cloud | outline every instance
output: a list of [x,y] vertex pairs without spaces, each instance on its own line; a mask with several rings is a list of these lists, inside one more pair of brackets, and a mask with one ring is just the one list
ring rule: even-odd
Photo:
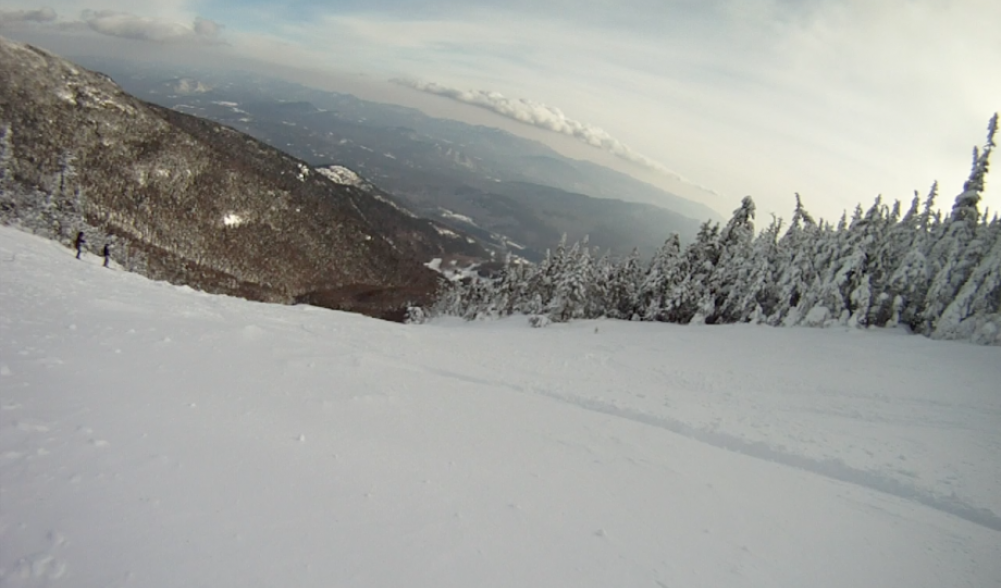
[[194,33],[202,37],[214,38],[218,37],[223,27],[224,26],[214,21],[198,17],[196,17],[193,27]]
[[[446,88],[490,88],[511,96],[543,96],[546,102],[571,108],[576,120],[594,123],[630,149],[728,195],[754,194],[762,210],[787,210],[792,192],[804,193],[816,214],[834,218],[875,193],[905,198],[915,186],[924,190],[933,179],[965,178],[970,140],[980,136],[985,118],[998,109],[1001,83],[990,67],[1001,55],[1001,38],[996,31],[1001,5],[997,0],[909,0],[905,2],[747,0],[663,0],[581,1],[557,0],[544,3],[516,0],[490,8],[480,2],[417,16],[387,9],[336,11],[290,28],[284,37],[290,42],[325,46],[340,62],[379,75],[436,81]],[[662,174],[623,164],[616,168],[661,185]],[[987,184],[992,210],[1001,200],[1001,180]],[[400,5],[388,0],[373,0],[365,6]],[[489,96],[469,96],[490,103]],[[496,113],[496,107],[476,105]]]
[[40,9],[28,10],[0,11],[0,23],[21,22],[37,22],[41,23],[52,22],[57,19],[57,12],[48,6]]
[[222,25],[208,19],[196,18],[192,25],[187,25],[174,21],[149,17],[142,17],[124,12],[105,10],[95,11],[86,9],[82,15],[84,22],[95,32],[110,36],[161,43],[184,41],[218,42]]
[[437,95],[490,110],[505,117],[533,126],[569,136],[594,147],[608,152],[622,159],[665,174],[681,179],[678,175],[659,163],[635,151],[610,135],[601,128],[569,118],[558,108],[534,101],[520,98],[509,98],[498,92],[486,90],[461,90],[440,85],[436,83],[394,78],[393,82],[423,92]]
[[[1001,3],[996,0],[911,0],[892,2],[855,0],[527,0],[417,3],[398,0],[341,0],[337,2],[236,2],[232,0],[157,0],[102,0],[100,7],[151,18],[130,29],[110,20],[96,22],[102,34],[83,21],[65,22],[66,43],[114,43],[123,36],[145,39],[154,51],[177,53],[200,62],[209,52],[200,50],[224,35],[227,42],[218,54],[259,60],[280,77],[296,68],[361,73],[369,80],[397,78],[436,80],[447,101],[434,92],[370,87],[370,98],[395,101],[479,124],[493,124],[540,139],[568,154],[600,162],[676,193],[706,200],[663,172],[663,164],[728,196],[716,200],[725,214],[743,194],[753,194],[761,211],[788,211],[792,192],[801,192],[815,215],[833,218],[874,193],[901,198],[939,178],[944,194],[959,190],[969,170],[969,147],[981,138],[986,117],[1000,109],[1001,79],[993,71],[1001,58]],[[30,13],[44,3],[62,15],[77,14],[90,0],[0,0],[10,16]],[[29,37],[60,23],[12,22],[5,28]],[[989,180],[984,203],[1001,209],[1001,180]],[[195,21],[194,6],[204,14],[226,15],[227,29],[221,33],[212,21]],[[557,108],[509,97],[534,96],[569,109],[574,121]],[[487,88],[503,92],[462,92],[453,88]],[[297,80],[308,85],[320,75],[304,73]],[[471,104],[465,108],[450,108],[456,99]],[[178,25],[160,29],[149,23]]]

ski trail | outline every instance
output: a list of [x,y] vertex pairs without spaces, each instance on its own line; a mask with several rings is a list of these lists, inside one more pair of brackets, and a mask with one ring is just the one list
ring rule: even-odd
[[720,432],[696,427],[679,420],[654,415],[598,400],[572,397],[533,386],[526,387],[478,378],[444,369],[423,367],[421,371],[467,383],[494,387],[500,386],[519,393],[540,396],[582,409],[662,429],[723,450],[802,470],[834,480],[885,494],[930,508],[991,530],[1001,532],[1001,517],[988,508],[971,505],[955,498],[934,493],[884,475],[877,471],[852,467],[837,459],[819,460],[780,450],[764,442],[747,440]]
[[750,441],[716,431],[695,427],[679,420],[654,415],[599,400],[573,397],[542,389],[532,385],[523,386],[475,377],[445,369],[422,367],[418,371],[471,384],[492,387],[502,387],[518,393],[540,396],[582,409],[659,428],[723,450],[802,470],[834,480],[875,491],[924,506],[991,530],[1001,532],[1001,517],[988,508],[968,504],[954,497],[937,494],[884,475],[877,471],[851,467],[840,460],[831,458],[820,460],[780,450],[762,441]]
[[[576,398],[537,388],[523,389],[511,386],[514,390],[547,398],[582,409],[663,429],[724,450],[803,470],[834,480],[866,488],[925,506],[991,530],[1001,532],[1001,517],[987,508],[973,506],[947,496],[941,496],[885,476],[875,471],[853,468],[836,459],[817,460],[779,450],[763,442],[749,441],[718,432],[694,427],[678,420],[656,416],[597,400]],[[470,380],[465,377],[456,375],[459,379]]]

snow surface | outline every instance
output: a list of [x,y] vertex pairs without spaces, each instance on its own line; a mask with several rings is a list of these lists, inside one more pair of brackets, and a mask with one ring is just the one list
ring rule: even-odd
[[468,278],[476,278],[478,275],[478,269],[481,264],[477,263],[472,263],[466,266],[457,266],[456,261],[452,259],[449,263],[451,267],[443,268],[442,265],[443,260],[440,258],[435,258],[423,265],[428,268],[439,273],[447,279],[451,281],[456,281]]
[[412,218],[418,218],[418,216],[411,211],[401,206],[395,202],[384,197],[374,190],[374,187],[355,172],[345,167],[336,165],[315,168],[315,170],[335,183],[342,185],[354,186],[363,190],[376,199],[388,204],[400,212]]
[[8,228],[0,230],[0,586],[11,586],[584,587],[924,587],[1001,585],[1001,350],[885,332],[587,321],[530,329],[522,319],[475,323],[452,320],[407,326],[304,306],[285,307],[212,296],[100,267],[101,260]]
[[227,213],[223,218],[223,222],[224,226],[231,227],[235,227],[244,224],[245,220],[243,217],[235,213]]
[[450,230],[439,225],[436,224],[432,226],[440,235],[452,238],[462,238],[458,234]]
[[460,221],[468,224],[474,226],[478,226],[475,221],[471,218],[465,215],[460,214],[444,208],[439,208],[440,215],[444,218]]
[[315,168],[317,171],[335,183],[343,185],[349,185],[359,187],[365,187],[366,183],[362,179],[356,172],[345,167],[337,165],[332,165],[328,166]]

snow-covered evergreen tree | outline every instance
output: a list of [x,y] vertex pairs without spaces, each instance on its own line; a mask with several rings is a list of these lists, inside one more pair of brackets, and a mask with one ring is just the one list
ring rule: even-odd
[[978,205],[983,188],[996,133],[998,118],[996,113],[989,123],[987,140],[982,151],[974,150],[974,160],[970,175],[964,185],[964,190],[956,198],[951,215],[946,222],[940,238],[933,246],[930,255],[936,273],[930,285],[926,298],[919,328],[925,335],[936,332],[939,318],[971,275],[985,252],[984,237],[978,234],[981,229]]
[[610,300],[610,296],[614,267],[611,261],[610,253],[606,252],[594,263],[592,282],[592,291],[587,304],[586,316],[593,318],[600,318],[609,316],[610,311],[614,306]]
[[877,255],[880,262],[880,275],[874,284],[875,292],[874,304],[870,311],[869,324],[876,326],[894,326],[899,324],[909,283],[905,273],[898,275],[904,265],[904,261],[920,237],[920,197],[915,190],[914,198],[908,210],[900,220],[891,223],[884,238],[877,244]]
[[645,273],[640,264],[638,251],[634,249],[631,254],[613,266],[609,276],[607,297],[609,306],[606,316],[630,321],[634,316],[639,316],[642,311],[638,305],[638,292],[641,281]]
[[566,237],[537,265],[507,263],[500,279],[469,279],[441,295],[432,312],[460,315],[470,319],[521,313],[555,321],[602,317],[684,323],[766,322],[775,325],[845,324],[863,327],[903,324],[933,337],[971,339],[982,343],[1001,344],[1001,221],[977,210],[997,126],[996,116],[990,123],[986,145],[975,152],[971,173],[947,218],[933,208],[939,185],[934,183],[923,204],[917,194],[903,215],[899,201],[888,207],[879,197],[867,211],[857,205],[849,221],[844,214],[837,226],[813,220],[798,194],[792,220],[784,234],[779,218],[754,237],[754,202],[747,196],[724,228],[710,222],[703,223],[694,242],[683,249],[678,236],[673,234],[645,265],[636,252],[617,261],[607,254],[596,260],[585,240],[567,248]]
[[973,149],[973,162],[971,172],[963,187],[963,192],[957,196],[952,213],[953,220],[964,220],[976,224],[980,219],[978,204],[985,186],[985,179],[988,171],[990,154],[996,145],[994,140],[998,124],[998,116],[996,112],[989,122],[987,138],[983,150]]
[[677,288],[683,280],[680,238],[677,234],[672,234],[656,253],[637,292],[637,309],[642,312],[642,320],[657,321],[668,321],[673,316],[676,299],[673,295],[673,290]]
[[778,241],[781,231],[782,221],[774,216],[771,224],[754,240],[749,262],[750,270],[744,287],[736,306],[740,316],[735,320],[741,322],[763,323],[775,312],[779,297],[777,283],[777,272],[779,265]]
[[711,286],[716,302],[713,314],[708,318],[708,322],[730,323],[742,320],[744,313],[742,306],[749,288],[749,282],[754,271],[753,253],[755,205],[751,197],[747,196],[742,199],[741,207],[735,210],[733,216],[721,232],[718,243],[719,260],[711,279]]
[[995,221],[989,225],[984,225],[978,236],[967,249],[971,259],[978,257],[978,263],[955,297],[944,310],[938,320],[932,336],[936,338],[955,339],[971,339],[978,343],[1001,344],[1001,290],[1001,223]]
[[586,237],[582,243],[577,241],[564,256],[559,264],[560,270],[554,274],[553,294],[546,307],[546,315],[554,321],[563,322],[575,319],[584,318],[593,277],[593,269]]
[[820,230],[813,218],[806,210],[797,192],[796,197],[796,205],[789,227],[778,243],[777,257],[779,266],[776,271],[778,299],[775,309],[768,319],[769,324],[777,325],[781,324],[790,325],[798,324],[802,317],[801,303],[817,278],[817,270],[812,259],[812,250]]

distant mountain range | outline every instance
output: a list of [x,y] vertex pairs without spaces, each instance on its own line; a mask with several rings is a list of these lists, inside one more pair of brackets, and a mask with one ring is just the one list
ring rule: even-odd
[[713,210],[597,164],[566,158],[545,145],[497,129],[427,116],[415,109],[362,100],[350,95],[318,90],[264,76],[242,72],[192,70],[106,59],[80,58],[89,67],[108,73],[127,90],[142,98],[171,109],[214,120],[244,132],[316,166],[341,165],[360,174],[419,215],[434,218],[456,230],[467,230],[491,250],[514,253],[537,261],[565,232],[572,241],[589,234],[592,244],[622,254],[635,247],[649,254],[675,231],[686,241],[693,238],[701,221],[720,218]]
[[[126,93],[107,76],[86,70],[45,51],[0,38],[0,220],[70,244],[81,231],[94,254],[110,243],[113,258],[128,268],[151,277],[210,291],[275,302],[303,302],[397,318],[407,302],[426,303],[438,286],[438,275],[423,266],[434,258],[483,260],[491,256],[473,237],[414,214],[374,186],[328,169],[322,171],[230,127],[142,101]],[[178,90],[204,91],[203,85],[179,83]]]

